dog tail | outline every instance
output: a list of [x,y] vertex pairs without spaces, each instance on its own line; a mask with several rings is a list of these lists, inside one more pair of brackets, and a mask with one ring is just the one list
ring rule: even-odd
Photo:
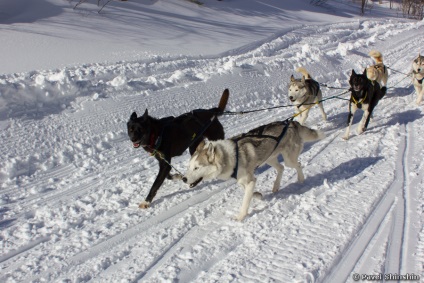
[[322,131],[313,129],[306,127],[295,121],[294,123],[298,129],[299,134],[303,141],[308,142],[319,140],[325,138],[325,134]]
[[307,70],[303,67],[298,67],[296,70],[296,72],[298,72],[302,74],[305,78],[306,79],[311,79],[311,77]]
[[225,89],[222,95],[218,105],[218,111],[223,112],[224,112],[229,98],[229,90],[227,89]]
[[377,63],[383,63],[383,57],[381,53],[382,52],[380,52],[376,50],[372,50],[369,52],[369,56],[371,56],[376,62]]

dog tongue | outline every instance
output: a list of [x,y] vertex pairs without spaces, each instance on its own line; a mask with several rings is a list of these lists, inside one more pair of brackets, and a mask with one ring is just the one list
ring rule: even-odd
[[138,143],[133,143],[133,147],[136,148],[137,148],[141,145]]

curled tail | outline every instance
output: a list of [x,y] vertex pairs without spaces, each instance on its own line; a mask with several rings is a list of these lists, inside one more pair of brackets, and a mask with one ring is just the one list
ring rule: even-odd
[[307,70],[303,67],[298,67],[296,70],[296,72],[298,72],[302,74],[305,78],[306,79],[311,79],[311,77]]
[[376,62],[377,63],[383,63],[383,58],[382,53],[376,50],[372,50],[369,52],[369,56],[371,56]]
[[223,112],[224,112],[225,109],[229,98],[229,90],[227,89],[225,89],[222,95],[218,105],[218,111]]
[[295,121],[294,124],[298,129],[299,134],[303,141],[308,142],[319,140],[325,138],[325,134],[322,131],[308,128],[309,127],[304,126],[299,123]]

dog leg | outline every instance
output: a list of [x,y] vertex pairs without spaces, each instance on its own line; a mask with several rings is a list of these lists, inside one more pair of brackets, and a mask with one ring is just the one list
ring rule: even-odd
[[387,86],[388,77],[387,76],[383,78],[382,82],[381,87],[386,86]]
[[325,122],[327,120],[327,116],[324,110],[324,108],[322,102],[319,101],[322,101],[322,93],[320,89],[317,97],[316,102],[320,102],[318,104],[318,106],[321,111],[322,117]]
[[282,152],[284,162],[287,167],[296,169],[298,177],[298,181],[299,183],[303,183],[305,178],[303,172],[300,162],[298,160],[300,154],[302,150],[302,146],[298,146],[294,148],[293,148],[289,151]]
[[322,103],[319,103],[318,105],[321,111],[322,117],[325,122],[327,120],[327,116],[324,110]]
[[[256,180],[252,175],[252,179],[249,181],[248,179],[244,178],[238,182],[243,186],[245,192],[244,195],[242,205],[239,213],[236,217],[236,220],[241,221],[247,216],[248,212],[248,210],[253,194],[254,187],[255,187]],[[244,182],[247,181],[246,183]]]
[[271,166],[277,170],[277,176],[273,186],[272,192],[275,193],[278,191],[281,183],[282,174],[284,170],[284,166],[278,162],[277,156],[276,158],[268,159],[266,163]]
[[145,209],[150,207],[150,205],[158,190],[163,183],[165,179],[168,175],[171,169],[171,166],[161,159],[159,162],[159,172],[150,190],[148,195],[144,201],[143,202],[139,204],[139,208]]
[[422,86],[420,87],[414,87],[416,88],[417,96],[416,104],[419,105],[421,102],[423,98],[424,94],[424,87]]
[[357,131],[358,135],[362,134],[367,128],[371,117],[372,115],[373,107],[372,105],[368,105],[368,107],[363,106],[364,113],[360,122],[358,126]]
[[349,111],[347,123],[348,125],[346,129],[345,133],[343,137],[344,140],[348,140],[349,138],[350,132],[350,128],[353,122],[353,118],[355,111],[356,113],[357,107],[358,106],[354,105],[352,107],[352,103],[350,103],[349,106]]
[[304,125],[307,118],[308,118],[308,114],[310,110],[310,108],[305,108],[302,110],[304,110],[300,115],[299,123],[302,125]]
[[364,111],[362,118],[358,125],[357,129],[357,133],[358,135],[362,134],[365,130],[365,124],[368,119],[369,121],[369,117],[370,117],[368,110]]

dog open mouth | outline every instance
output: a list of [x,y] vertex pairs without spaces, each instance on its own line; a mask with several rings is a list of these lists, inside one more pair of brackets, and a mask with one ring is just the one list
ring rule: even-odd
[[133,143],[133,147],[135,148],[139,148],[140,147],[140,143]]
[[203,179],[204,178],[199,178],[198,180],[190,184],[189,187],[192,188],[199,184]]

